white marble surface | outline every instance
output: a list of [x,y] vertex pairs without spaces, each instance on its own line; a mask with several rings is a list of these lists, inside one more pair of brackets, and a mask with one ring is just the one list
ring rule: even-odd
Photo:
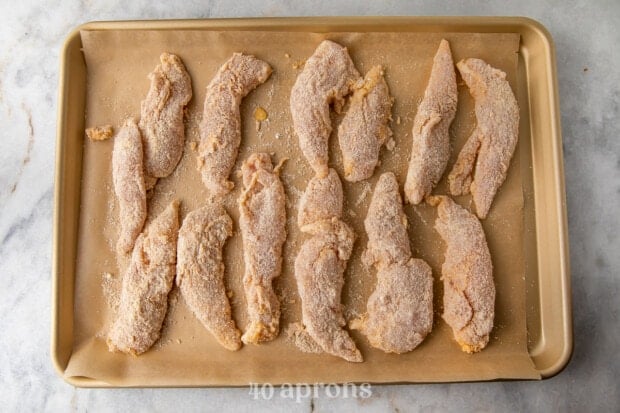
[[[0,392],[1,410],[49,411],[186,410],[290,411],[294,409],[324,411],[488,411],[493,410],[620,411],[619,302],[620,272],[620,128],[618,123],[620,99],[620,30],[620,1],[598,1],[524,0],[517,2],[463,0],[447,6],[435,1],[353,1],[319,0],[298,2],[266,0],[222,1],[150,1],[2,0],[0,4],[0,218]],[[306,398],[299,403],[279,398],[269,402],[252,400],[245,389],[172,389],[104,390],[76,389],[62,381],[53,370],[49,354],[51,226],[58,71],[58,59],[61,43],[72,27],[91,20],[229,17],[246,16],[293,16],[298,15],[527,15],[540,21],[551,31],[557,46],[570,236],[575,337],[575,349],[572,361],[563,373],[547,381],[405,386],[374,386],[371,399]]]

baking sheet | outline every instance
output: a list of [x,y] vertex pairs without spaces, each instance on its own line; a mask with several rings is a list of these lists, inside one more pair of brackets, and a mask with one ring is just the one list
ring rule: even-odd
[[[223,350],[193,316],[174,290],[162,337],[152,350],[139,357],[108,353],[103,337],[114,312],[114,297],[118,295],[122,270],[118,267],[113,253],[118,219],[110,172],[112,142],[84,142],[82,194],[75,287],[74,326],[74,350],[64,375],[89,377],[115,385],[242,385],[251,382],[378,382],[482,380],[500,378],[540,378],[527,352],[523,239],[523,205],[518,145],[509,174],[484,225],[494,263],[497,292],[495,327],[488,348],[475,355],[463,354],[453,340],[449,327],[440,319],[442,290],[439,275],[445,246],[432,228],[435,215],[434,208],[406,206],[414,255],[426,260],[433,268],[435,280],[435,322],[433,332],[417,350],[403,355],[387,355],[370,347],[361,333],[352,332],[366,362],[354,365],[329,355],[301,353],[283,333],[273,342],[257,346],[246,346],[234,353]],[[147,75],[155,66],[162,50],[180,55],[193,79],[194,97],[188,108],[187,139],[185,155],[173,175],[160,181],[149,204],[149,217],[156,216],[173,197],[182,200],[182,215],[202,205],[207,197],[195,167],[195,154],[189,146],[198,139],[197,127],[201,114],[205,87],[219,66],[235,51],[254,54],[270,63],[274,69],[271,79],[247,97],[242,106],[243,141],[237,165],[253,151],[271,152],[276,162],[285,157],[290,158],[282,173],[288,195],[288,234],[283,272],[275,284],[283,303],[282,328],[301,319],[292,267],[295,255],[303,239],[295,224],[297,201],[312,173],[299,152],[288,109],[289,91],[299,71],[298,67],[322,39],[329,38],[347,46],[358,69],[363,73],[377,63],[386,67],[386,79],[395,98],[393,111],[396,146],[393,151],[382,150],[382,163],[368,183],[344,184],[346,197],[345,220],[354,226],[359,237],[345,276],[343,299],[349,317],[364,311],[367,298],[374,287],[374,272],[361,266],[360,255],[366,244],[363,221],[373,185],[381,172],[394,170],[402,186],[406,170],[413,117],[427,81],[434,53],[441,38],[449,39],[455,61],[467,57],[479,57],[505,71],[515,91],[519,38],[518,34],[414,33],[312,33],[109,30],[81,32],[87,68],[86,126],[112,123],[118,127],[126,116],[139,116],[139,104],[148,89]],[[243,330],[247,321],[241,281],[243,270],[241,236],[237,233],[226,245],[227,274],[235,320]],[[474,125],[473,103],[464,84],[459,85],[459,110],[451,129],[453,150],[450,166]],[[236,224],[238,216],[236,201],[241,189],[239,179],[235,176],[236,189],[225,198],[226,207]],[[260,105],[270,114],[257,132],[252,113]],[[331,162],[342,176],[336,139],[331,139]],[[434,192],[445,193],[445,181]],[[469,207],[469,196],[458,200]]]

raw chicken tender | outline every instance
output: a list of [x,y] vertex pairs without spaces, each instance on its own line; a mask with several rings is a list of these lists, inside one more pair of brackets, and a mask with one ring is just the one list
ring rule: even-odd
[[241,130],[240,107],[242,99],[257,87],[268,79],[272,72],[272,68],[265,62],[253,56],[234,53],[232,57],[222,65],[207,87],[202,120],[200,124],[200,142],[198,150],[198,169],[201,174],[203,182],[212,195],[222,195],[227,193],[233,188],[233,184],[228,178],[236,160],[241,140]]
[[431,198],[431,204],[438,205],[438,217],[434,226],[447,244],[444,262],[442,266],[442,278],[444,286],[443,304],[444,308],[443,318],[453,330],[454,337],[464,352],[473,353],[482,350],[488,343],[490,333],[493,327],[495,298],[495,290],[491,257],[482,226],[478,218],[445,196]]
[[168,305],[168,294],[171,290],[174,278],[177,254],[177,239],[179,226],[178,217],[179,201],[173,201],[157,218],[148,225],[136,241],[128,268],[123,277],[120,302],[116,318],[108,334],[107,341],[109,350],[138,355],[148,350],[159,338]]
[[433,278],[430,266],[424,260],[412,258],[406,226],[407,220],[404,213],[397,180],[393,172],[383,173],[376,185],[365,222],[365,226],[369,241],[363,260],[367,266],[374,265],[377,270],[377,284],[368,301],[367,312],[358,319],[352,321],[351,328],[359,329],[366,335],[372,346],[389,353],[402,353],[410,351],[417,347],[432,329],[433,317]]
[[360,86],[356,87],[350,100],[350,106],[339,127],[338,133],[339,143],[343,157],[344,177],[347,181],[356,182],[369,178],[378,164],[380,148],[393,135],[389,125],[393,101],[389,94],[389,90],[381,66],[374,66],[366,75]]
[[184,109],[191,99],[192,95],[191,79],[180,58],[173,54],[163,52],[160,58],[161,62],[149,76],[151,82],[149,91],[141,106],[141,116],[139,124],[144,144],[144,159],[146,175],[153,178],[162,178],[171,174],[182,157],[185,142]]
[[415,117],[412,133],[412,150],[407,177],[404,188],[407,201],[413,204],[419,204],[425,197],[430,195],[432,190],[442,177],[450,156],[450,147],[449,128],[455,116],[458,96],[455,71],[449,44],[446,40],[442,40],[434,58],[429,81]]
[[280,275],[282,263],[282,249],[286,236],[286,217],[284,188],[278,174],[278,169],[274,170],[269,155],[265,153],[251,154],[242,166],[244,189],[238,201],[240,211],[239,226],[243,240],[245,271],[243,281],[250,323],[242,337],[244,343],[258,343],[274,339],[279,333],[280,303],[273,289],[272,280]]
[[345,322],[341,300],[341,294],[344,283],[343,275],[347,261],[350,257],[355,237],[350,227],[336,218],[311,225],[311,231],[314,236],[303,244],[295,262],[295,275],[302,304],[302,322],[310,337],[326,352],[352,362],[359,362],[363,361],[361,354],[347,331],[343,329]]
[[474,99],[477,124],[475,129],[460,152],[457,160],[449,176],[449,184],[451,195],[464,195],[471,192],[478,218],[484,219],[487,215],[497,191],[504,181],[518,140],[519,108],[513,92],[506,78],[506,74],[500,70],[496,69],[479,59],[470,58],[460,61],[457,66]]
[[142,138],[135,120],[130,118],[125,123],[115,138],[112,156],[112,170],[114,189],[119,205],[119,213],[120,229],[116,249],[119,254],[124,255],[132,251],[136,239],[142,230],[147,214],[146,192],[144,174]]
[[330,114],[330,104],[334,106],[335,111],[339,112],[344,105],[344,97],[350,93],[356,83],[360,80],[360,76],[351,59],[346,48],[332,41],[324,40],[317,48],[313,54],[306,62],[303,70],[297,78],[291,92],[290,103],[294,129],[298,136],[301,150],[318,177],[325,177],[328,172],[328,142],[332,129]]
[[231,351],[237,350],[241,347],[240,334],[232,318],[231,309],[224,282],[225,267],[223,262],[222,251],[225,242],[232,234],[232,221],[221,205],[217,204],[209,204],[188,214],[185,218],[179,233],[177,273],[176,282],[188,306],[205,327],[210,331],[221,345]]

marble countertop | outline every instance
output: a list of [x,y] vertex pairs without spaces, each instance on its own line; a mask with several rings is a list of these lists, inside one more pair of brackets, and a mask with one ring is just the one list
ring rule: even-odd
[[[0,398],[3,409],[28,411],[145,410],[221,411],[233,408],[240,411],[410,411],[515,411],[618,411],[620,407],[620,356],[619,294],[620,284],[620,137],[620,55],[615,50],[620,42],[620,4],[617,0],[597,1],[524,0],[517,2],[465,0],[448,6],[432,1],[386,1],[366,2],[323,0],[301,2],[266,0],[173,2],[140,0],[132,1],[23,0],[17,2],[1,1],[0,50],[0,315]],[[560,375],[544,381],[425,385],[374,386],[370,398],[318,398],[254,400],[246,389],[77,389],[65,383],[54,372],[49,353],[51,246],[53,182],[59,53],[62,42],[72,28],[87,21],[106,20],[308,15],[521,15],[535,18],[548,28],[556,43],[561,104],[571,257],[575,345],[572,361]]]

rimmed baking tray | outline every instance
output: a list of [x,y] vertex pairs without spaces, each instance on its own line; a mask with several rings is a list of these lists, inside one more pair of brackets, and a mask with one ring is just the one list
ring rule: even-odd
[[538,23],[530,19],[517,17],[329,17],[322,18],[234,19],[106,22],[89,23],[79,27],[68,36],[61,55],[57,141],[56,178],[54,214],[52,324],[51,354],[56,370],[70,383],[78,386],[105,387],[111,384],[85,377],[66,377],[64,373],[73,350],[73,326],[74,288],[80,208],[80,194],[86,86],[86,68],[81,48],[80,30],[183,30],[248,31],[359,32],[380,31],[426,33],[518,33],[521,39],[519,48],[517,94],[527,107],[522,111],[521,128],[529,129],[529,139],[521,140],[521,168],[530,172],[523,174],[524,210],[524,234],[528,352],[541,377],[549,377],[561,371],[570,358],[572,350],[572,332],[568,248],[562,153],[554,46],[549,33]]

